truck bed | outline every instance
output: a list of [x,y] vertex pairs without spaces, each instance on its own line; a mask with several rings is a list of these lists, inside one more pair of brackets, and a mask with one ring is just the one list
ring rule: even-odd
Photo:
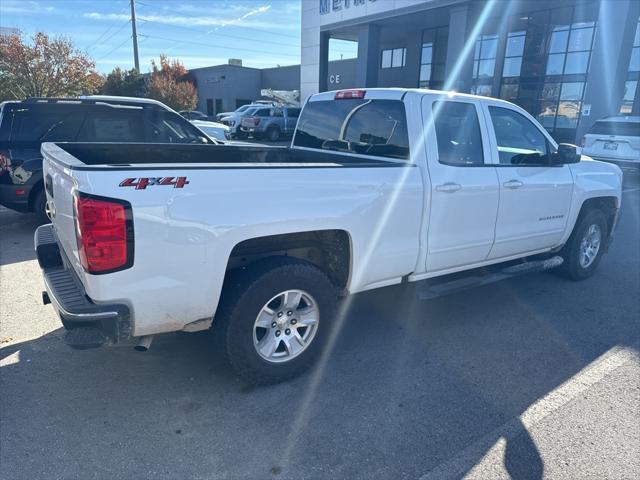
[[[82,170],[106,167],[139,167],[143,165],[162,165],[225,166],[251,166],[255,167],[294,164],[301,166],[312,164],[316,166],[348,166],[369,167],[398,166],[398,162],[382,159],[357,157],[349,154],[333,151],[321,151],[277,146],[211,145],[134,143],[130,144],[104,143],[56,143],[56,145],[74,158],[67,157],[69,168]],[[43,152],[51,151],[52,147],[45,144]]]

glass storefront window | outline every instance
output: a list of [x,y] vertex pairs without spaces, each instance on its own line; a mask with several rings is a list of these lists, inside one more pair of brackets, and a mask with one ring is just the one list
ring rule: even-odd
[[640,81],[640,17],[636,27],[631,56],[628,69],[627,80],[625,83],[625,89],[620,108],[619,113],[624,114],[640,113],[640,97],[637,101],[636,99],[640,94],[640,89],[637,88]]
[[448,36],[448,27],[438,27],[423,31],[419,76],[419,87],[424,88],[442,88],[444,81],[444,75],[446,59],[446,51]]
[[561,75],[563,72],[565,58],[565,54],[553,54],[548,57],[546,73],[548,75]]
[[501,87],[500,98],[509,101],[513,101],[517,99],[518,95],[519,85],[517,84],[503,84]]
[[591,49],[592,40],[593,34],[593,28],[584,28],[582,29],[572,30],[570,35],[568,47],[568,51],[586,51]]
[[549,49],[549,53],[553,53],[564,52],[566,51],[567,44],[569,36],[569,30],[564,30],[562,31],[556,31],[552,32],[550,40]]
[[583,74],[587,72],[590,52],[573,52],[567,54],[564,72],[566,74]]

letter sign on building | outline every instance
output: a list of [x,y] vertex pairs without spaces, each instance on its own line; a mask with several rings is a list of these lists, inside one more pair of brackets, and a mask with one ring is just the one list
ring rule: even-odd
[[341,74],[332,74],[329,76],[329,80],[330,84],[340,84],[341,80]]
[[[348,9],[351,5],[355,6],[364,5],[367,0],[319,0],[319,10],[321,15],[342,10],[343,8]],[[377,0],[369,0],[369,2],[373,2]]]

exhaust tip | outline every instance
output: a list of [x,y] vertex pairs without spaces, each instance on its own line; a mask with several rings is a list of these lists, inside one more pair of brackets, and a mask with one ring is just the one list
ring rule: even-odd
[[141,352],[145,352],[149,350],[151,344],[153,339],[153,335],[147,335],[149,336],[144,336],[139,338],[138,344],[134,346],[134,350]]

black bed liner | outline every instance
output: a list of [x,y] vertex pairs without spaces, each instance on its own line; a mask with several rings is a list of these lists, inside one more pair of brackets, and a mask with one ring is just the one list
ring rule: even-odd
[[270,146],[166,144],[132,143],[123,144],[113,143],[57,143],[56,145],[70,154],[87,166],[133,167],[148,164],[204,164],[246,164],[285,164],[289,163],[354,165],[361,166],[399,166],[403,164],[381,159],[344,154],[340,152],[303,150],[288,147]]

